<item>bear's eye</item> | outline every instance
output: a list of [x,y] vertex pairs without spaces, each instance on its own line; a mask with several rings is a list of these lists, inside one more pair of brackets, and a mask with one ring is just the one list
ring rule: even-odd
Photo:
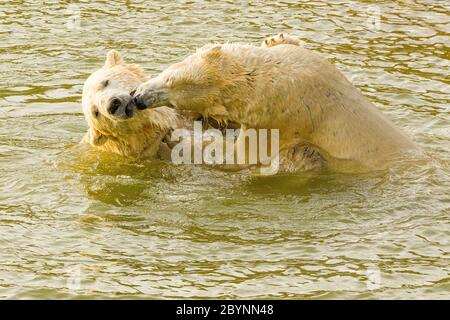
[[108,86],[109,84],[109,80],[105,80],[101,82],[102,87],[104,88]]
[[96,118],[99,116],[99,111],[97,110],[96,109],[93,113]]

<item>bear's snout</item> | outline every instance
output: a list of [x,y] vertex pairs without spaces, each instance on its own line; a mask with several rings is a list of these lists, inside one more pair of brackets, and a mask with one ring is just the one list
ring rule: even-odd
[[162,106],[167,106],[169,103],[169,96],[167,92],[167,88],[160,84],[160,81],[157,79],[152,79],[146,83],[142,84],[134,90],[132,91],[131,96],[133,97],[133,101],[136,106],[138,110],[151,109]]
[[108,113],[116,118],[124,119],[131,118],[134,114],[136,107],[133,100],[130,96],[115,96],[110,99],[109,104],[107,108]]
[[165,105],[170,105],[169,101],[165,92],[159,91],[152,91],[148,91],[143,93],[138,93],[134,95],[133,101],[136,106],[138,110],[143,110],[147,108],[154,108]]
[[139,110],[143,110],[147,108],[147,106],[144,102],[143,96],[139,94],[133,98],[134,103]]

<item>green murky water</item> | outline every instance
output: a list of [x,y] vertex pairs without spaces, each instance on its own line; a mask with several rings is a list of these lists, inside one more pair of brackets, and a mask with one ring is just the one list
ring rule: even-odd
[[[446,1],[428,0],[378,1],[177,1],[0,1],[0,298],[396,298],[449,298],[450,200],[450,109],[449,105],[450,7]],[[330,58],[349,78],[425,151],[427,159],[419,162],[403,163],[390,170],[368,174],[304,173],[262,178],[250,178],[234,173],[223,173],[203,167],[180,167],[161,162],[134,162],[112,155],[94,153],[75,147],[87,128],[80,107],[81,88],[86,77],[101,65],[107,49],[119,49],[130,60],[143,65],[148,73],[156,73],[209,41],[241,41],[259,44],[263,37],[281,31],[289,32],[303,38],[311,48]]]

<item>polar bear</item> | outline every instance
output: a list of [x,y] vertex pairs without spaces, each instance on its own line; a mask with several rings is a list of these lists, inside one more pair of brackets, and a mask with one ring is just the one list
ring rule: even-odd
[[282,33],[279,34],[275,36],[268,37],[262,42],[261,47],[273,47],[282,44],[290,44],[300,46],[304,46],[306,42],[304,42],[297,37],[290,35]]
[[166,158],[171,156],[168,146],[163,140],[170,131],[184,124],[185,119],[176,111],[166,107],[158,108],[151,110],[138,111],[130,95],[131,91],[147,79],[140,67],[125,62],[117,51],[111,50],[107,54],[104,66],[89,76],[84,85],[82,96],[82,106],[89,128],[82,141],[104,151],[116,153],[127,157],[142,158]]
[[336,67],[319,55],[301,46],[287,45],[279,45],[269,48],[265,48],[242,44],[228,43],[206,45],[184,60],[170,66],[157,76],[140,85],[134,95],[135,104],[140,108],[153,108],[165,105],[180,110],[191,110],[224,121],[232,120],[241,124],[244,128],[278,128],[280,133],[280,152],[295,146],[305,146],[306,150],[312,150],[327,162],[350,162],[372,168],[377,168],[398,156],[417,149],[414,143],[389,121],[359,90],[354,87]]

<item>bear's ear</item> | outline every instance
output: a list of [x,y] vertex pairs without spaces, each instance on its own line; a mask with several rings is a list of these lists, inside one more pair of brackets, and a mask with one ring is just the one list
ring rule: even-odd
[[284,40],[284,35],[285,34],[281,33],[280,32],[279,37],[281,40]]
[[89,137],[89,143],[94,146],[100,146],[104,144],[106,142],[107,138],[106,136],[102,134],[97,130],[93,128],[90,128],[88,133]]
[[111,50],[107,53],[106,58],[105,65],[103,65],[107,68],[110,68],[123,63],[123,60],[121,56],[118,51],[114,50]]

